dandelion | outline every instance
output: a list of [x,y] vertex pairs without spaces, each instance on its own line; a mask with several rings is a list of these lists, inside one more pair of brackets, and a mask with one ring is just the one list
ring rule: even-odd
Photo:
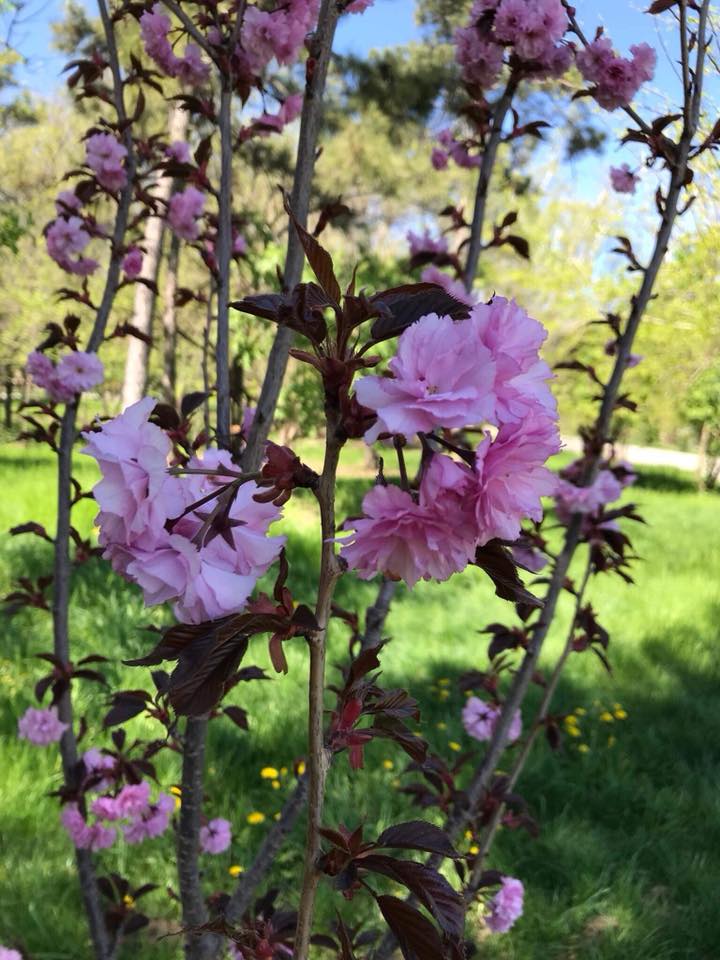
[[472,840],[473,836],[472,831],[466,829],[465,834],[465,839],[468,840]]
[[447,723],[443,721],[439,721],[441,722],[436,723],[436,728],[439,730],[446,730],[447,728]]
[[123,897],[123,904],[127,907],[132,907],[135,902],[134,898],[129,894],[125,894]]
[[469,853],[474,856],[478,854],[479,852],[479,848],[476,844],[472,844],[469,849]]
[[276,812],[273,816],[273,818],[275,821],[279,821],[281,817],[281,816],[280,812]]
[[616,741],[616,737],[612,735],[608,737],[607,743],[608,747],[612,747],[615,745]]
[[382,764],[385,770],[391,770],[394,768],[394,764],[392,760],[390,759],[385,759]]
[[274,780],[278,778],[279,774],[277,769],[271,766],[267,766],[261,769],[260,774],[261,778],[266,779]]
[[446,689],[440,689],[438,692],[438,696],[441,701],[444,701],[448,699],[450,695],[450,691]]
[[244,872],[244,867],[238,864],[234,864],[228,867],[228,873],[231,877],[235,878]]
[[450,679],[445,677],[437,679],[437,684],[440,686],[445,687],[450,685]]
[[276,790],[280,788],[281,784],[279,780],[275,779],[271,781],[271,784],[272,788]]
[[181,787],[173,785],[169,788],[169,792],[173,795],[178,797],[182,795],[182,791]]
[[448,745],[451,750],[455,752],[459,752],[461,749],[461,745],[458,743],[454,741],[449,741]]
[[280,769],[280,775],[282,776],[286,776],[288,772],[288,768],[286,766],[282,766]]
[[614,719],[613,714],[606,710],[601,713],[599,717],[600,721],[608,723],[612,723]]
[[627,718],[628,714],[623,708],[616,708],[614,711],[614,717],[619,720],[623,720]]
[[302,760],[298,762],[296,769],[298,776],[303,776],[306,770],[306,762]]
[[247,823],[251,825],[257,825],[265,821],[265,814],[259,811],[253,811],[247,815]]
[[580,737],[581,733],[580,729],[574,725],[566,725],[566,732],[569,736],[574,737]]
[[590,749],[589,745],[585,743],[580,743],[578,747],[579,752],[584,754],[589,753]]
[[577,707],[573,712],[579,716],[584,716],[587,712],[585,708],[583,707]]
[[399,779],[395,778],[394,780],[393,778],[392,784],[393,788],[398,789],[399,789],[401,785],[401,781]]

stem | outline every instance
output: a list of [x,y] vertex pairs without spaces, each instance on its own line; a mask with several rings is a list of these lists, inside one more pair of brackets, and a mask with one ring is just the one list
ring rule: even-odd
[[318,628],[308,638],[310,655],[308,737],[308,817],[304,869],[293,957],[297,960],[307,960],[311,934],[315,898],[319,877],[317,862],[320,852],[320,836],[326,779],[331,755],[324,742],[324,705],[326,637],[335,585],[341,571],[335,551],[335,489],[337,468],[342,442],[337,435],[337,414],[328,411],[324,466],[316,493],[320,509],[322,546],[318,595],[315,612]]
[[492,127],[490,135],[483,152],[476,190],[474,209],[466,264],[463,279],[467,292],[471,291],[476,274],[482,246],[482,233],[484,224],[488,191],[491,177],[502,135],[503,124],[517,87],[517,81],[511,76],[503,93],[495,103],[492,113]]
[[[307,79],[301,121],[295,171],[290,205],[300,225],[306,225],[322,114],[323,100],[335,31],[339,14],[336,0],[322,0],[313,45],[314,66]],[[276,333],[243,459],[244,469],[256,470],[262,458],[262,452],[272,423],[287,365],[290,348],[294,334],[288,327],[279,327]],[[286,289],[293,289],[301,280],[304,261],[304,252],[297,233],[289,222],[287,251],[283,274],[283,284]]]
[[[52,619],[54,655],[66,666],[70,661],[69,611],[71,578],[70,548],[72,453],[75,439],[78,399],[65,406],[58,443],[57,522],[54,546]],[[127,227],[135,173],[134,149],[130,127],[125,126],[123,136],[127,152],[126,166],[127,182],[120,196],[111,243],[111,254],[104,289],[87,346],[88,352],[96,352],[102,342],[110,312],[119,283],[122,245]],[[100,960],[109,958],[111,949],[91,854],[86,850],[77,849],[76,863],[95,956]],[[58,703],[58,716],[69,725],[60,742],[60,747],[65,785],[71,785],[78,754],[74,728],[71,692],[68,688]],[[113,94],[118,123],[123,124],[126,120],[121,73],[112,23],[104,0],[97,1],[105,35],[114,87]]]
[[[565,644],[546,687],[535,717],[525,741],[516,757],[508,778],[507,793],[512,791],[524,768],[536,739],[548,715],[549,709],[566,662],[572,651],[575,628],[591,573],[590,556],[588,560],[582,582],[576,596],[574,612]],[[466,900],[470,900],[477,890],[479,879],[483,869],[483,863],[491,846],[504,810],[504,803],[500,802],[485,829],[481,845],[469,880],[466,886]]]
[[378,645],[381,639],[383,627],[389,611],[397,586],[397,581],[382,577],[375,603],[366,610],[365,631],[361,639],[361,651]]
[[174,407],[177,400],[177,376],[176,369],[177,347],[177,311],[175,300],[178,282],[178,275],[180,256],[180,238],[172,232],[168,252],[165,282],[163,295],[164,301],[164,307],[162,316],[163,338],[163,362],[161,379],[164,399]]
[[224,80],[221,92],[219,120],[221,147],[221,173],[218,210],[217,261],[218,269],[217,292],[216,367],[217,441],[219,448],[230,449],[231,437],[230,386],[229,367],[229,291],[232,235],[232,166],[231,89],[229,81]]

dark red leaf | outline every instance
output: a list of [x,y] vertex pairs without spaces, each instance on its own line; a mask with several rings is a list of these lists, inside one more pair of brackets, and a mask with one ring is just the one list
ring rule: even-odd
[[494,583],[496,595],[503,599],[536,607],[543,607],[543,601],[533,595],[524,587],[510,553],[496,538],[477,549],[474,562],[478,566],[485,571]]
[[388,926],[396,938],[403,956],[407,960],[443,960],[447,955],[447,951],[435,927],[426,917],[406,902],[395,897],[384,895],[376,897],[376,901]]
[[435,825],[426,821],[416,820],[402,823],[389,827],[378,838],[376,842],[378,846],[394,848],[419,850],[438,854],[444,857],[455,859],[459,856],[445,832]]
[[239,706],[232,705],[224,708],[222,712],[240,728],[244,730],[248,730],[247,712]]
[[405,285],[380,292],[370,299],[373,306],[380,308],[380,315],[372,325],[371,332],[374,341],[379,342],[397,336],[421,317],[429,313],[448,315],[455,319],[461,319],[468,316],[470,308],[449,294],[441,286],[430,283],[419,283]]
[[334,304],[339,306],[341,299],[341,290],[335,274],[332,258],[328,252],[298,221],[290,206],[287,195],[284,199],[285,209],[289,216],[301,242],[307,259],[323,291]]

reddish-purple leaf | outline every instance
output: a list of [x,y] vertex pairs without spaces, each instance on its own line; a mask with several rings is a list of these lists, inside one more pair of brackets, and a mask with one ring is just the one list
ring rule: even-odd
[[418,850],[438,854],[444,857],[454,859],[459,856],[446,833],[434,824],[420,820],[414,820],[392,826],[385,830],[378,838],[376,842],[378,846],[383,847]]

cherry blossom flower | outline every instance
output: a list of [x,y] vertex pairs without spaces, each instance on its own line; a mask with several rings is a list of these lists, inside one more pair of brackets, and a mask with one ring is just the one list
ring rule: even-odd
[[90,136],[86,142],[86,163],[93,171],[101,186],[113,193],[124,187],[127,182],[127,176],[124,166],[124,161],[127,155],[127,148],[118,141],[116,137],[108,133],[100,133]]
[[365,376],[356,383],[357,397],[360,403],[378,412],[378,422],[364,435],[368,444],[385,432],[408,435],[418,432],[429,432],[438,427],[460,427],[482,422],[491,415],[496,402],[493,387],[496,371],[490,351],[473,332],[465,321],[453,321],[450,317],[429,314],[410,326],[398,339],[397,353],[388,365],[393,377]]
[[146,52],[163,71],[170,76],[175,76],[177,68],[177,58],[173,51],[168,35],[171,27],[171,22],[169,18],[164,12],[160,4],[155,4],[151,11],[145,11],[140,18],[140,29],[144,47]]
[[28,356],[26,361],[25,370],[27,374],[40,388],[47,389],[52,380],[55,371],[55,367],[51,359],[44,353],[37,351],[32,351]]
[[421,280],[425,282],[438,284],[457,300],[470,306],[476,305],[479,299],[471,292],[466,291],[465,287],[461,280],[457,279],[453,279],[434,265],[432,263],[421,272]]
[[345,9],[345,11],[353,14],[360,14],[373,5],[374,0],[353,0]]
[[431,152],[431,163],[434,169],[439,171],[447,168],[449,160],[449,154],[444,150],[438,147],[434,147]]
[[488,903],[489,914],[485,919],[486,924],[493,933],[506,933],[523,913],[524,888],[522,882],[515,878],[504,876],[501,879],[501,887]]
[[122,269],[128,279],[132,280],[139,276],[141,272],[143,263],[143,252],[137,247],[132,245],[128,250],[122,262]]
[[82,206],[82,202],[73,190],[63,190],[58,195],[55,201],[55,206],[58,216],[69,215],[80,210]]
[[105,826],[97,821],[91,824],[85,820],[76,803],[66,803],[63,808],[60,817],[62,824],[76,848],[95,851],[111,847],[116,838],[116,832],[114,828]]
[[79,217],[57,218],[48,228],[45,235],[47,251],[51,258],[65,271],[80,276],[87,276],[93,273],[100,264],[94,259],[79,256],[90,241],[91,237],[87,231],[83,220]]
[[587,486],[579,486],[562,477],[557,479],[555,493],[558,514],[562,520],[567,520],[572,513],[589,514],[594,513],[601,507],[618,499],[622,491],[622,485],[610,469],[601,469],[591,484]]
[[97,354],[83,351],[72,351],[62,356],[55,371],[55,381],[63,389],[75,394],[88,390],[102,382],[104,375],[104,367]]
[[211,820],[200,829],[200,845],[203,852],[214,854],[219,854],[228,849],[231,843],[232,836],[231,825],[229,821],[223,818],[216,818]]
[[37,746],[46,746],[54,742],[58,742],[70,725],[59,720],[57,708],[53,706],[46,709],[28,708],[18,722],[18,736]]
[[22,954],[17,950],[0,945],[0,960],[23,960]]
[[171,142],[166,148],[165,152],[168,157],[178,163],[187,164],[191,162],[191,156],[189,144],[181,140]]
[[581,73],[586,80],[593,84],[593,96],[602,107],[610,111],[628,105],[633,99],[642,83],[653,79],[656,62],[656,52],[646,42],[630,47],[631,59],[621,57],[615,53],[609,38],[601,36],[576,54],[576,61]]
[[503,65],[504,49],[501,45],[481,36],[474,26],[456,29],[454,37],[456,49],[455,53],[457,62],[462,66],[463,79],[467,82],[485,89],[492,87],[497,80]]
[[[105,772],[111,775],[115,768],[116,763],[113,757],[102,753],[98,748],[92,747],[82,755],[82,759],[85,769],[87,777],[94,779],[99,774]],[[113,775],[106,776],[108,777],[103,777],[93,784],[92,789],[96,791],[100,791],[108,789],[112,784],[114,780]]]
[[568,25],[567,16],[560,0],[501,0],[496,12],[493,24],[495,34],[499,40],[512,44],[517,55],[525,60],[541,60],[548,56],[555,43],[563,36]]
[[123,825],[123,834],[127,842],[133,844],[157,837],[164,833],[169,825],[171,816],[175,808],[174,798],[168,794],[160,793],[156,802],[147,806],[136,815],[130,824]]
[[411,230],[407,232],[406,237],[409,244],[411,258],[421,254],[443,254],[448,252],[448,246],[447,239],[441,236],[437,238],[433,238],[427,229],[421,234],[416,234]]
[[168,210],[168,220],[173,231],[182,239],[190,241],[196,240],[200,232],[199,219],[202,215],[205,203],[205,194],[194,187],[189,186],[184,190],[174,194],[169,201]]
[[[503,706],[486,702],[475,696],[468,698],[462,712],[462,723],[467,733],[472,737],[482,742],[492,739]],[[522,731],[522,717],[519,709],[513,715],[507,735],[507,742],[511,743],[518,739]]]
[[403,579],[411,588],[421,579],[443,581],[465,568],[474,554],[475,546],[471,534],[461,528],[449,527],[444,514],[416,503],[409,493],[394,485],[372,487],[362,502],[363,518],[345,522],[345,526],[354,528],[354,532],[344,539],[340,554],[362,579],[369,579],[379,572],[393,579]]
[[637,174],[633,173],[628,164],[624,164],[620,167],[610,167],[610,176],[612,187],[617,193],[635,193],[637,184],[640,178]]

